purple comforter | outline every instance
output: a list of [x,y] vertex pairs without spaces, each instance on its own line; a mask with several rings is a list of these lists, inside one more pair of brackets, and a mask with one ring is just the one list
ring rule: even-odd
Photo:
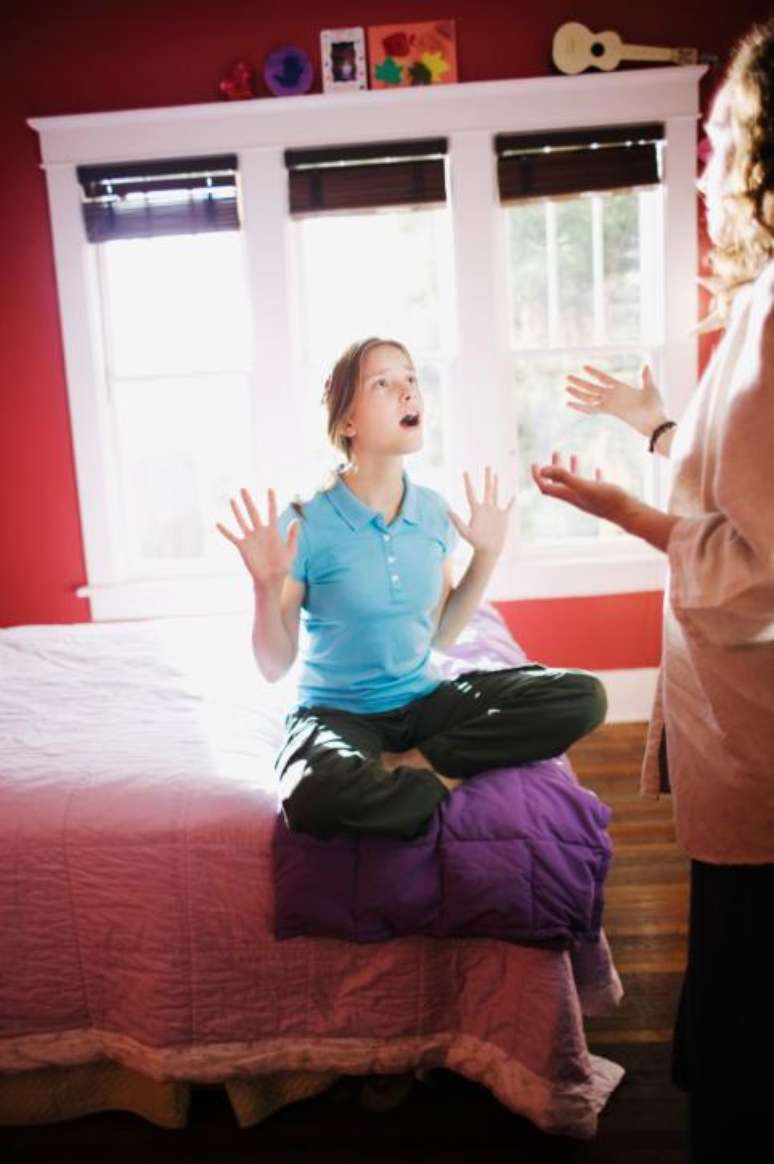
[[[578,782],[565,756],[516,767],[490,770],[469,779],[441,804],[424,836],[409,840],[343,835],[324,840],[288,830],[280,813],[276,821],[274,850],[276,938],[304,935],[332,936],[359,942],[381,941],[405,934],[425,934],[437,937],[482,936],[523,944],[563,946],[598,940],[602,921],[603,886],[613,849],[606,829],[611,810]],[[433,659],[445,677],[454,677],[468,670],[513,667],[528,661],[495,608],[486,606],[477,611],[461,640],[446,654]]]

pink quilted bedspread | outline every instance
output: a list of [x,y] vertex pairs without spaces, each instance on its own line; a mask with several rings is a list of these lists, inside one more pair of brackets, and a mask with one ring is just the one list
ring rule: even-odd
[[487,1086],[503,1103],[547,1131],[585,1138],[595,1135],[599,1111],[623,1074],[621,1067],[588,1052],[581,1015],[607,1013],[620,1002],[621,986],[605,940],[578,956],[484,939],[441,940],[418,936],[365,945],[318,937],[275,941],[270,839],[278,805],[272,763],[296,677],[295,669],[278,685],[265,684],[252,661],[248,615],[123,623],[16,627],[0,631],[0,1073],[110,1058],[157,1078],[212,1082],[236,1075],[299,1069],[363,1073],[443,1065]]

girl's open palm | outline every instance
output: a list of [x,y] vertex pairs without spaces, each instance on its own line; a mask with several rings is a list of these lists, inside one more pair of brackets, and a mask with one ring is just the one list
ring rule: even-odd
[[504,546],[510,513],[515,499],[515,494],[504,508],[498,507],[498,477],[486,465],[485,472],[483,500],[479,502],[474,492],[468,472],[463,472],[464,483],[471,514],[467,524],[454,511],[449,510],[450,517],[461,536],[470,543],[474,550],[487,553],[499,554]]
[[250,574],[258,585],[267,585],[282,580],[288,572],[295,555],[300,521],[294,520],[289,527],[287,544],[283,540],[278,530],[276,500],[273,488],[268,490],[268,521],[263,524],[256,506],[248,490],[242,487],[241,491],[246,517],[233,497],[230,504],[242,534],[240,538],[221,523],[215,523],[218,530],[236,546]]

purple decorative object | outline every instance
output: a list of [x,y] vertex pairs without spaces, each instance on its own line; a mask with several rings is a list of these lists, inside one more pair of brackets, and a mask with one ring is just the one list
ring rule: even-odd
[[[603,886],[613,849],[606,828],[611,812],[593,792],[580,786],[565,756],[516,767],[495,769],[469,779],[441,804],[425,834],[412,840],[344,835],[325,840],[288,830],[280,813],[275,830],[275,934],[278,939],[304,935],[331,936],[359,942],[380,941],[411,933],[442,937],[482,936],[522,944],[562,947],[599,940],[603,905]],[[493,670],[529,662],[497,611],[489,605],[477,611],[463,636],[447,654],[435,656],[434,662],[446,679],[472,669]]]
[[279,96],[304,94],[310,90],[313,78],[313,68],[309,55],[294,46],[283,46],[271,52],[264,63],[263,76],[268,87],[273,94]]

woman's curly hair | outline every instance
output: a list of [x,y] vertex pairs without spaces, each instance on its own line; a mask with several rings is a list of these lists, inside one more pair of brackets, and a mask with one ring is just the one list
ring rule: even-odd
[[719,238],[709,253],[709,262],[714,276],[710,281],[715,297],[715,307],[721,316],[726,316],[736,291],[743,285],[753,280],[774,253],[774,19],[752,27],[735,48],[723,84],[727,97],[734,145],[730,177],[730,191],[725,200],[725,212]]

